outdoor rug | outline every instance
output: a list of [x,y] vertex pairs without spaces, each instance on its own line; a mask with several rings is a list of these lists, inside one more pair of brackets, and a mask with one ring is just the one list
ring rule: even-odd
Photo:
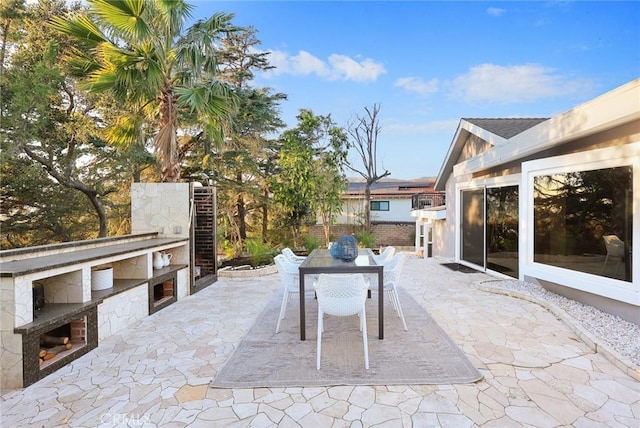
[[290,301],[278,335],[274,333],[282,297],[282,289],[276,293],[211,384],[215,388],[297,387],[308,386],[367,385],[449,384],[470,383],[480,380],[482,376],[460,349],[412,297],[400,287],[399,296],[409,331],[405,331],[389,299],[385,296],[384,340],[378,340],[377,292],[373,292],[366,305],[370,369],[365,371],[363,346],[358,317],[336,317],[325,315],[325,328],[322,338],[321,370],[316,370],[317,303],[312,294],[308,294],[306,302],[306,341],[300,341],[299,318],[299,297],[295,294]]

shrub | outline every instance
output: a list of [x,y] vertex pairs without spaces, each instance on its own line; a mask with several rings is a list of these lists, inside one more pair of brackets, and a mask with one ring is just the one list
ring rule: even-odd
[[373,233],[367,231],[363,231],[355,234],[355,237],[361,247],[366,248],[372,248],[375,243],[375,237]]
[[235,244],[230,241],[225,239],[222,243],[222,249],[227,259],[232,259],[236,257],[241,254],[241,249],[240,249],[238,244],[237,243]]
[[314,236],[308,235],[304,237],[304,246],[308,253],[310,253],[315,249],[320,247],[320,242],[318,238]]
[[254,268],[264,264],[268,264],[271,263],[274,253],[274,249],[260,239],[258,238],[250,238],[245,241],[246,250],[249,256],[251,264]]

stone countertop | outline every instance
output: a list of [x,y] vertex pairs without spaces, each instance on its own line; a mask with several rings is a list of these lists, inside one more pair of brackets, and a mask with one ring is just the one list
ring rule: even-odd
[[106,258],[119,255],[173,244],[177,244],[188,241],[188,238],[151,238],[132,242],[122,243],[91,248],[83,248],[78,250],[43,256],[35,256],[31,258],[2,262],[0,269],[0,277],[15,277],[47,270],[88,262],[96,261]]
[[43,333],[52,328],[60,324],[61,321],[68,320],[70,317],[87,312],[97,306],[102,300],[98,299],[83,303],[67,303],[47,304],[41,312],[36,313],[37,318],[32,322],[14,329],[14,333],[25,335],[37,333]]

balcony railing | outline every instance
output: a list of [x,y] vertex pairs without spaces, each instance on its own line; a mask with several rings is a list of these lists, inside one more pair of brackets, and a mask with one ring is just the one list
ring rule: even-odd
[[420,193],[412,195],[412,201],[411,210],[417,210],[434,207],[445,205],[445,193],[434,192],[432,193]]

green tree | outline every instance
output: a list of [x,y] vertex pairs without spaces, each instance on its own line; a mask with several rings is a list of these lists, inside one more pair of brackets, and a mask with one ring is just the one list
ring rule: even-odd
[[17,30],[26,12],[25,0],[2,0],[0,3],[0,36],[1,40],[0,51],[0,76],[3,74],[5,59],[7,52],[7,48],[11,42],[15,42],[21,38],[21,33]]
[[74,80],[65,75],[60,67],[58,51],[72,48],[72,41],[64,37],[55,38],[45,23],[53,16],[67,13],[66,3],[61,1],[44,1],[31,5],[20,24],[21,40],[7,47],[12,53],[4,69],[0,83],[0,107],[2,124],[0,135],[3,156],[0,163],[3,179],[1,184],[3,247],[12,247],[105,236],[108,232],[108,196],[120,189],[128,178],[126,156],[108,148],[100,138],[101,122],[94,107],[101,101],[80,91]]
[[222,222],[221,226],[226,232],[224,238],[230,240],[236,248],[242,248],[247,236],[260,236],[266,243],[267,225],[267,209],[269,202],[266,170],[269,162],[273,157],[268,136],[272,135],[285,126],[279,116],[278,106],[280,101],[287,97],[278,93],[273,94],[269,88],[259,88],[252,84],[255,72],[259,70],[263,71],[271,68],[267,59],[268,54],[255,48],[259,43],[252,26],[239,31],[230,33],[221,39],[218,60],[220,68],[219,78],[231,87],[237,101],[237,109],[234,113],[227,133],[224,146],[201,145],[189,155],[190,175],[199,179],[202,173],[216,181],[218,193],[219,218]]
[[202,132],[212,140],[222,144],[223,129],[234,107],[230,89],[217,78],[217,54],[216,41],[221,35],[238,30],[231,25],[232,14],[218,13],[207,19],[199,21],[184,31],[184,22],[191,17],[192,6],[183,1],[144,0],[111,1],[105,0],[87,0],[89,13],[74,12],[68,16],[53,18],[52,23],[54,28],[83,42],[88,49],[73,51],[69,56],[69,63],[78,75],[84,77],[85,88],[93,92],[111,92],[120,103],[129,107],[109,128],[108,139],[113,144],[137,144],[149,133],[153,134],[155,149],[160,162],[162,181],[177,182],[180,178],[180,156],[185,150],[179,146],[178,129],[185,133],[196,127],[195,135]]
[[[302,109],[297,117],[298,126],[283,133],[277,163],[278,169],[273,187],[274,198],[283,207],[294,238],[294,246],[297,246],[302,226],[306,220],[315,220],[315,215],[320,211],[324,221],[330,221],[342,204],[339,195],[346,185],[346,179],[343,172],[343,167],[346,161],[346,151],[347,143],[344,131],[333,123],[330,116],[315,116],[311,110]],[[328,227],[325,236],[328,242]]]

